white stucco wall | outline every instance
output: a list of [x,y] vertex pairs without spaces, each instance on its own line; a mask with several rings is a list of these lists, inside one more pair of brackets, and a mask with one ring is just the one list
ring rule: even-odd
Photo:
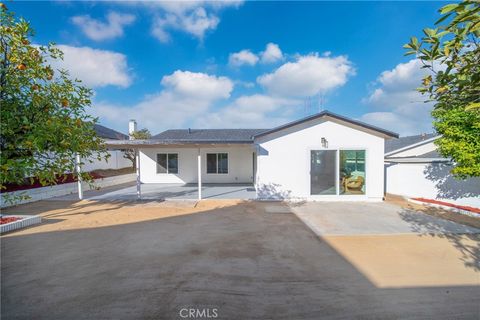
[[[197,165],[198,148],[145,148],[140,151],[140,175],[142,183],[194,183],[198,182]],[[202,168],[202,183],[253,183],[253,154],[254,150],[252,146],[239,145],[237,146],[201,148]],[[206,153],[228,153],[228,174],[206,174]],[[178,153],[178,174],[156,174],[156,155],[159,153]]]
[[448,172],[452,169],[450,165],[441,163],[399,163],[401,164],[386,163],[386,192],[392,194],[400,195],[408,197],[421,197],[431,199],[443,200],[452,203],[476,207],[480,207],[480,178],[473,179],[461,180],[456,179]]
[[[272,194],[272,198],[280,197],[295,198],[303,198],[313,200],[382,200],[384,193],[384,139],[380,137],[330,121],[320,119],[305,123],[265,136],[257,138],[255,142],[258,146],[258,158],[256,182],[257,191],[263,189],[275,190],[276,194]],[[323,136],[328,140],[328,149],[366,149],[366,195],[310,195],[310,150],[325,150],[320,143]]]

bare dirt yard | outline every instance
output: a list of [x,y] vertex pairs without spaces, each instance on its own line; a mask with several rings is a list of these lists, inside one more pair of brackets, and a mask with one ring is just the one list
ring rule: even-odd
[[[338,218],[344,209],[334,204],[318,207],[322,210],[321,228],[328,230],[348,229],[354,231],[341,235],[317,235],[284,203],[237,201],[228,200],[157,202],[123,202],[63,201],[43,201],[7,209],[3,213],[39,214],[45,219],[42,225],[4,235],[1,239],[1,319],[181,319],[181,312],[186,309],[205,310],[221,319],[341,319],[349,318],[378,319],[474,319],[480,316],[479,302],[480,288],[478,248],[479,234],[459,235],[461,248],[447,238],[420,235],[413,232],[370,235],[354,233],[363,224],[368,225],[372,216],[382,213],[382,204],[368,206],[358,204],[357,224],[353,226]],[[362,219],[362,212],[369,212],[368,218]]]

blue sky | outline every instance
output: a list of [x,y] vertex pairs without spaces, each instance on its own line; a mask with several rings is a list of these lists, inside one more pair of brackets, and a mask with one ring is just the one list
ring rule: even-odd
[[430,104],[423,103],[423,98],[415,91],[424,72],[414,58],[405,56],[402,47],[412,35],[419,36],[423,28],[432,26],[438,16],[437,9],[446,3],[439,2],[210,2],[71,2],[14,2],[9,4],[10,9],[31,22],[36,32],[34,43],[45,44],[53,40],[65,53],[65,61],[54,66],[65,68],[95,91],[93,105],[89,112],[98,117],[101,124],[125,132],[130,118],[135,118],[140,128],[146,127],[154,134],[169,128],[272,127],[325,109],[386,128],[404,135],[431,131]]

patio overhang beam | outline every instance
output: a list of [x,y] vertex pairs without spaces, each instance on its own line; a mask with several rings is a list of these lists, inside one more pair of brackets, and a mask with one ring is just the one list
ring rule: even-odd
[[185,142],[178,141],[172,142],[157,141],[145,140],[106,140],[105,143],[105,147],[110,150],[134,149],[155,148],[188,148],[211,147],[218,147],[241,146],[253,146],[253,141],[235,141],[231,142],[221,141],[207,141]]

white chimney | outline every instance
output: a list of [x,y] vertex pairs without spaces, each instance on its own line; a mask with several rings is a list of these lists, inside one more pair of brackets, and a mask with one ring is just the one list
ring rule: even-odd
[[133,119],[132,118],[129,122],[129,129],[128,131],[129,135],[129,139],[132,140],[134,139],[133,134],[133,133],[137,131],[137,124],[135,120]]

